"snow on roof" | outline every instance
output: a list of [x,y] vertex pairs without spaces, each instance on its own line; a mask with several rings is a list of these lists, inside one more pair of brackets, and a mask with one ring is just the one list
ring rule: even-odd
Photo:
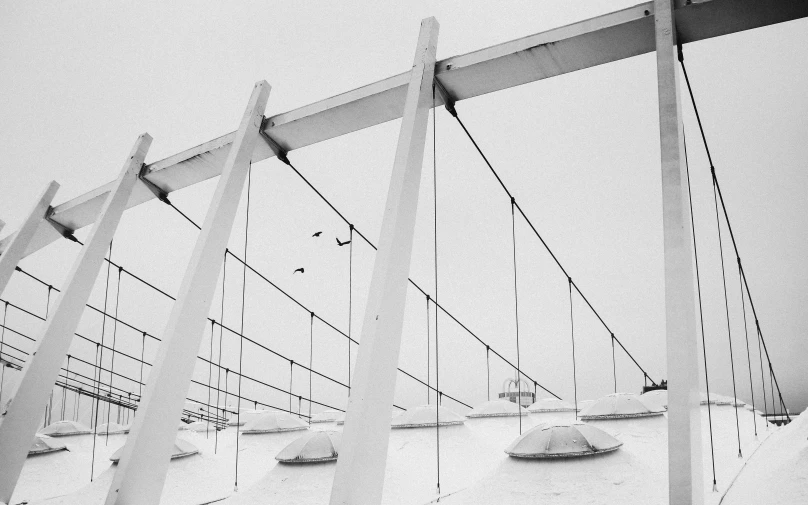
[[[199,449],[191,443],[183,439],[177,438],[174,443],[171,454],[171,459],[181,458],[199,453]],[[110,456],[109,460],[115,463],[118,463],[122,454],[124,447],[123,445]]]
[[341,433],[332,431],[310,431],[288,445],[278,453],[275,459],[280,462],[285,463],[306,463],[313,462],[336,461],[341,441]]
[[743,468],[734,483],[727,491],[722,501],[723,505],[767,504],[808,504],[808,421],[808,415],[804,411],[801,415],[794,417],[791,423],[781,428],[772,429],[773,435],[755,451],[754,455]]
[[249,421],[264,413],[269,412],[273,412],[272,410],[264,409],[242,409],[240,413],[240,418],[238,414],[233,414],[226,424],[229,426],[237,426],[235,425],[243,426]]
[[337,422],[341,419],[344,419],[344,412],[336,410],[327,410],[313,415],[311,419],[311,423],[318,423]]
[[434,405],[424,405],[408,409],[392,420],[391,424],[392,428],[411,428],[435,426],[439,424],[442,426],[462,424],[465,419],[461,416],[442,406],[436,408]]
[[647,405],[667,410],[668,404],[668,397],[667,390],[654,390],[646,392],[640,395],[640,399]]
[[495,417],[505,417],[523,415],[527,415],[527,410],[510,401],[497,399],[484,402],[466,414],[466,418]]
[[716,402],[716,395],[714,394],[710,394],[708,398],[708,396],[706,392],[701,392],[700,395],[700,405],[715,404]]
[[71,420],[64,420],[60,421],[57,421],[39,431],[39,435],[60,436],[72,436],[92,433],[91,429],[85,425]]
[[576,410],[574,405],[562,400],[554,398],[544,398],[538,400],[527,408],[529,412],[573,412]]
[[247,434],[252,434],[273,433],[308,429],[308,425],[299,418],[285,412],[275,411],[267,411],[256,416],[246,423],[240,433]]
[[47,436],[36,436],[27,455],[35,455],[58,451],[66,449],[66,445],[62,442],[51,438]]
[[125,434],[129,433],[130,429],[130,425],[121,425],[117,423],[112,422],[110,423],[105,423],[97,426],[96,431],[97,435],[106,435]]
[[209,423],[205,421],[196,421],[185,425],[182,429],[189,431],[196,432],[200,432],[215,431],[217,426],[213,423]]
[[632,393],[613,393],[597,400],[583,411],[579,417],[583,420],[612,419],[642,417],[660,415],[664,412],[663,408],[646,405],[638,396]]
[[579,422],[573,423],[541,424],[525,432],[510,444],[504,451],[510,456],[521,458],[534,458],[538,459],[586,456],[617,450],[623,443],[601,429]]

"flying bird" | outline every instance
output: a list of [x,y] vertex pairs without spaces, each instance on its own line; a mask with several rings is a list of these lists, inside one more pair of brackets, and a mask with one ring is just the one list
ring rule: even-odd
[[337,243],[339,247],[347,245],[351,243],[351,240],[341,242],[339,238],[336,238]]
[[296,268],[298,269],[294,270],[293,275],[296,273],[300,272],[302,275],[304,272],[304,268],[302,267],[300,268]]
[[313,237],[319,237],[321,235],[322,231],[317,231],[319,232],[315,232],[312,236]]

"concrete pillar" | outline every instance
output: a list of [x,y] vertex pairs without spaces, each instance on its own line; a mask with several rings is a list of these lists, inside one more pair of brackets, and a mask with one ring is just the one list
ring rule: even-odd
[[693,267],[693,246],[691,232],[683,142],[683,129],[677,61],[676,36],[672,0],[654,0],[661,152],[664,248],[666,336],[668,383],[668,433],[669,501],[670,505],[698,505],[704,502],[704,478],[702,470],[701,429],[698,384],[698,350]]
[[433,17],[422,21],[408,88],[401,127],[383,219],[379,248],[376,256],[365,315],[361,342],[353,375],[351,393],[330,501],[331,505],[376,505],[381,502],[385,471],[390,423],[402,329],[425,142],[429,111],[432,106],[432,91],[439,24]]
[[258,136],[271,86],[264,81],[256,83],[229,152],[208,211],[162,337],[162,341],[141,402],[106,500],[107,505],[117,504],[148,505],[159,503],[170,458],[171,449],[177,434],[177,423],[180,418],[196,360],[226,248],[239,203],[251,158]]
[[68,350],[112,238],[128,201],[152,139],[148,134],[142,134],[137,140],[131,151],[115,184],[111,189],[101,210],[99,217],[73,265],[64,288],[38,338],[38,347],[25,368],[13,402],[0,428],[0,453],[2,457],[0,468],[0,503],[8,504],[11,498],[41,417],[41,408],[46,402]]

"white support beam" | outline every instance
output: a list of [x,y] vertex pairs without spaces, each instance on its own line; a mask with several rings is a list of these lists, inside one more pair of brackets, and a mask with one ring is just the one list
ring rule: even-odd
[[[52,201],[59,187],[58,183],[51,181],[45,188],[27,215],[23,223],[18,230],[11,238],[8,246],[0,256],[0,294],[2,294],[18,263],[23,257],[25,252],[39,225],[47,216]],[[0,230],[5,224],[0,220]]]
[[693,247],[683,143],[683,130],[676,42],[676,31],[673,14],[673,0],[655,0],[655,24],[659,107],[664,255],[667,365],[668,381],[668,447],[669,501],[670,505],[701,505],[704,500],[704,483],[702,455],[700,401],[698,387],[698,349],[693,268]]
[[[636,6],[436,62],[435,74],[456,102],[481,95],[654,51],[654,2],[648,1]],[[291,111],[270,116],[263,131],[287,152],[402,117],[409,71]],[[689,43],[808,16],[808,3],[790,0],[695,0],[689,4],[684,0],[675,0],[676,23],[681,43]],[[236,133],[232,132],[149,165],[146,174],[151,182],[167,194],[219,176]],[[73,232],[95,221],[111,182],[54,208],[52,219]],[[61,238],[57,230],[42,224],[24,255],[30,254]],[[156,197],[145,185],[137,185],[128,207],[135,207]],[[275,155],[265,143],[258,143],[252,155],[253,163]],[[7,248],[9,241],[8,236],[0,241],[0,253]],[[438,95],[436,105],[443,105],[443,99]]]
[[148,134],[142,134],[138,138],[124,164],[119,176],[105,201],[99,217],[73,265],[62,292],[36,340],[40,344],[26,366],[12,404],[0,428],[0,453],[2,457],[0,468],[0,503],[9,503],[35,434],[41,415],[41,408],[46,402],[72,341],[74,333],[82,315],[108,248],[136,182],[152,139]]
[[181,415],[213,296],[254,149],[257,141],[271,87],[264,80],[256,83],[230,149],[203,225],[200,232],[167,323],[153,368],[105,503],[109,505],[149,505],[159,503],[177,430],[176,424]]
[[361,340],[352,382],[352,387],[330,501],[331,505],[375,505],[381,503],[387,455],[388,441],[406,298],[406,290],[410,264],[428,117],[432,104],[432,91],[439,24],[433,17],[422,20],[413,66],[409,76],[401,126],[382,224],[380,241],[370,286]]

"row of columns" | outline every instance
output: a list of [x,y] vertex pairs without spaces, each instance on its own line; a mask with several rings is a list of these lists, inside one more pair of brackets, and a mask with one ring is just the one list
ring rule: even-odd
[[[433,86],[439,25],[433,17],[422,21],[411,73],[365,314],[362,341],[353,375],[342,445],[332,489],[331,505],[377,504],[381,501],[387,455],[389,426],[396,376],[429,110],[433,104]],[[235,137],[167,323],[151,375],[106,499],[106,505],[157,504],[160,500],[178,420],[193,371],[194,363],[253,152],[258,141],[271,86],[263,80],[255,85]],[[661,144],[669,389],[669,473],[671,505],[700,504],[703,500],[698,403],[694,293],[692,277],[692,238],[689,234],[685,187],[681,113],[675,52],[676,39],[672,0],[654,0]],[[49,320],[44,322],[38,338],[39,347],[26,366],[11,407],[0,428],[0,503],[9,503],[35,433],[40,407],[44,403],[61,366],[113,235],[138,177],[151,141],[147,133],[137,139],[71,272]],[[0,259],[0,294],[5,287],[41,219],[46,219],[58,185],[54,182],[47,187]]]

